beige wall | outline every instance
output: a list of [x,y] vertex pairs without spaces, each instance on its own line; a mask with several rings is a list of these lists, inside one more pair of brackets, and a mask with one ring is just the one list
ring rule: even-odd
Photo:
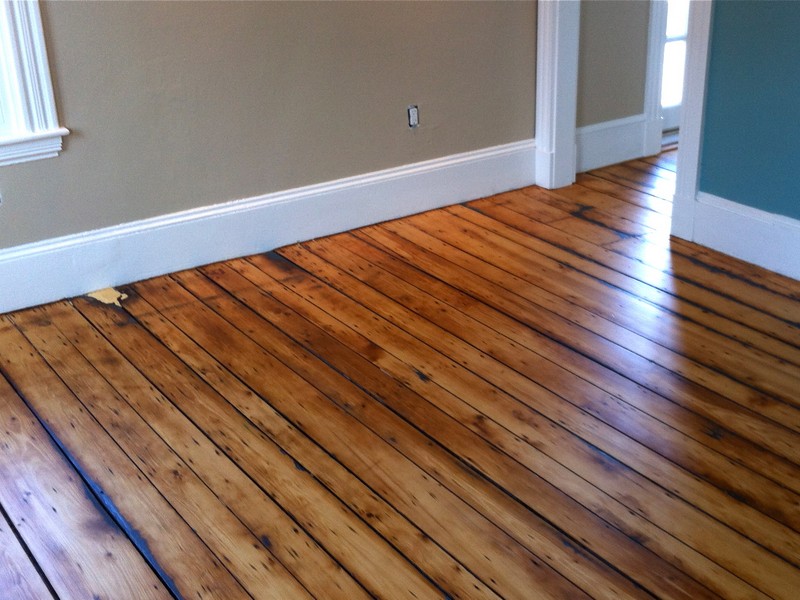
[[[43,4],[43,16],[61,123],[73,131],[60,158],[0,168],[0,248],[88,230],[525,139],[533,137],[535,82],[535,4],[531,2],[419,3],[373,2],[346,3],[256,2],[48,2]],[[413,132],[406,126],[406,105],[419,103],[422,126]]]
[[580,127],[644,113],[644,98],[650,2],[646,0],[581,0],[581,15],[577,123]]

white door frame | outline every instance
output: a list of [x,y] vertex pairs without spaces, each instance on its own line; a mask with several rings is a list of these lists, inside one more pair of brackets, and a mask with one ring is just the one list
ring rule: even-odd
[[674,197],[671,231],[672,235],[689,240],[694,240],[695,217],[699,182],[699,171],[703,124],[703,116],[708,69],[708,60],[713,0],[692,0],[690,6],[683,102],[680,123],[680,139],[678,147],[676,191]]
[[535,123],[536,156],[535,161],[535,177],[537,185],[549,189],[567,186],[575,181],[576,167],[576,129],[578,52],[580,28],[580,3],[576,0],[539,0],[537,8],[537,57]]
[[666,0],[651,0],[651,5],[649,13],[648,40],[644,103],[645,126],[643,144],[643,156],[649,156],[659,153],[662,145],[663,125],[661,95],[664,48],[668,7]]
[[[538,0],[537,42],[536,143],[536,184],[549,189],[571,184],[575,178],[575,145],[580,4],[577,0]],[[672,235],[693,240],[703,122],[703,112],[708,65],[708,56],[713,0],[691,0],[688,33],[683,107],[680,127],[681,135],[677,160],[677,177],[672,220]]]

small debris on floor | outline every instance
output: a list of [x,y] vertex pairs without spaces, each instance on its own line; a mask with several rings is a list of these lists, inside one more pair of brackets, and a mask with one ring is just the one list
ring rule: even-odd
[[128,295],[113,288],[106,288],[87,294],[87,296],[104,304],[112,304],[118,307],[122,307],[121,302],[128,298]]

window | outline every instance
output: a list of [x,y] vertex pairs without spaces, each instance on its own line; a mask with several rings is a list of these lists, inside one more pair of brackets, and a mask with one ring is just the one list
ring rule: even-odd
[[66,129],[59,127],[48,66],[38,0],[0,0],[0,166],[55,156],[61,151],[62,137],[70,133]]

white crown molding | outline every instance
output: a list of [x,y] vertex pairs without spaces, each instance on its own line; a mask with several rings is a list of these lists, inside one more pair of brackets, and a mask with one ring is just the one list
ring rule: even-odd
[[706,193],[700,192],[697,196],[695,215],[695,242],[790,277],[800,280],[800,221],[786,216],[771,213]]
[[576,166],[576,142],[575,138],[577,103],[578,53],[580,27],[580,3],[572,0],[550,0],[538,2],[537,43],[536,118],[535,123],[537,185],[550,189],[564,186],[575,182]]
[[167,215],[102,229],[0,250],[0,313],[79,295],[104,288],[231,258],[267,251],[285,245],[530,185],[535,182],[533,140],[526,140],[333,181]]

